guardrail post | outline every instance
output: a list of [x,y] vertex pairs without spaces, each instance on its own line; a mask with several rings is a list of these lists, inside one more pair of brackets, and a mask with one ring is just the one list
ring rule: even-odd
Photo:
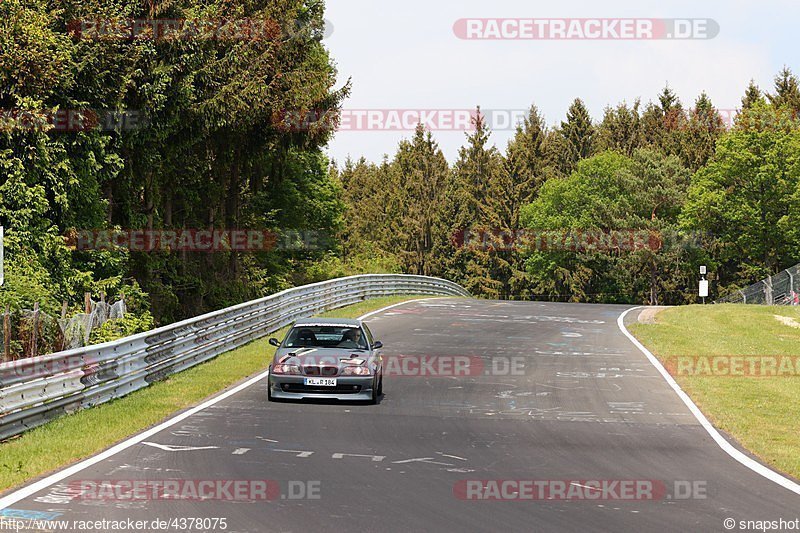
[[773,305],[772,278],[770,277],[763,281],[765,287],[765,305]]
[[10,323],[9,306],[6,304],[3,316],[3,355],[2,362],[11,361],[10,350],[10,338],[11,334]]
[[31,357],[38,357],[38,341],[39,319],[39,302],[35,302],[34,305],[32,322],[33,322],[32,332],[31,351]]

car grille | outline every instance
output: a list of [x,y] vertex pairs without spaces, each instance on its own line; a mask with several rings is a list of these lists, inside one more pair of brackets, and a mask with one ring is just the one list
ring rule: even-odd
[[337,376],[339,371],[338,367],[332,366],[304,366],[303,369],[305,375],[310,376],[315,376],[332,377]]
[[362,387],[358,385],[339,385],[335,387],[326,387],[306,386],[302,384],[283,384],[282,388],[284,392],[297,393],[306,393],[333,394],[341,395],[342,394],[357,394],[361,392]]

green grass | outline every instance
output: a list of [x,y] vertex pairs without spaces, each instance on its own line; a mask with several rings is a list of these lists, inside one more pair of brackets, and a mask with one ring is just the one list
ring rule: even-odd
[[[749,450],[774,468],[800,479],[800,376],[759,377],[690,376],[683,372],[673,377],[716,427],[730,434]],[[692,306],[666,309],[656,316],[656,325],[636,324],[628,329],[675,374],[675,358],[682,356],[800,356],[800,330],[780,323],[774,315],[789,317],[800,323],[799,308],[734,305]]]
[[[170,377],[166,380],[115,401],[59,418],[0,445],[0,492],[19,485],[31,479],[97,453],[124,439],[158,423],[176,412],[198,404],[204,399],[240,382],[247,377],[265,370],[276,348],[268,345],[268,337],[222,355],[211,361]],[[356,318],[370,311],[415,298],[411,296],[399,296],[373,299],[326,313],[322,316],[344,318]],[[284,330],[274,335],[281,338],[286,334]]]

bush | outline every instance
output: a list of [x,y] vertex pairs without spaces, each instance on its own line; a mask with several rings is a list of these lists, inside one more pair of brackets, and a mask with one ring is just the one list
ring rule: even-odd
[[148,311],[140,315],[127,314],[122,318],[108,320],[101,326],[91,332],[89,342],[91,344],[98,344],[115,340],[151,330],[154,326],[154,320],[152,316]]

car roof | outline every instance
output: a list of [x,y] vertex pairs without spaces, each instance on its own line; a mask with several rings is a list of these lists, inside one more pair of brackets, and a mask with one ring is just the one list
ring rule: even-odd
[[362,327],[362,321],[355,319],[339,319],[317,318],[308,318],[306,319],[301,319],[296,321],[294,325],[295,327],[304,326],[323,326],[346,327]]

